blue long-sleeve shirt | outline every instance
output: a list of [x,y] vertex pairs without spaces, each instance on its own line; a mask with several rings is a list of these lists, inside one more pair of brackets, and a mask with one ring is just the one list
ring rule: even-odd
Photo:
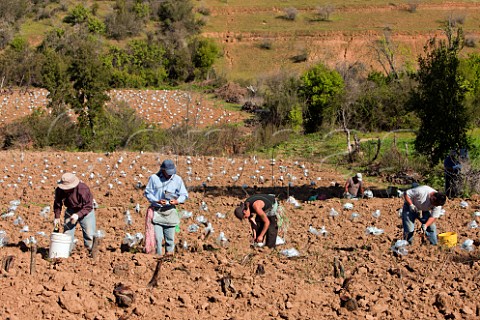
[[144,194],[153,207],[162,207],[157,201],[164,199],[168,200],[173,199],[177,199],[179,203],[184,203],[188,197],[188,192],[183,181],[181,177],[175,174],[168,179],[161,173],[151,175],[147,184]]

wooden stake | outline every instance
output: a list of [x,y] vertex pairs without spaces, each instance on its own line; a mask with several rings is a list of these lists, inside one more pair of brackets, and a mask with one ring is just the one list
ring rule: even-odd
[[12,255],[11,255],[4,257],[2,260],[2,269],[6,271],[6,272],[10,272],[9,271],[12,266],[15,259],[16,258]]
[[163,261],[163,259],[159,259],[156,266],[154,273],[151,280],[150,281],[147,286],[150,287],[157,287],[158,285],[158,281],[160,274],[161,265]]
[[30,266],[30,274],[34,274],[36,271],[36,261],[35,259],[37,251],[37,247],[35,243],[32,243],[30,249],[31,253]]
[[97,256],[99,251],[99,247],[101,242],[101,238],[99,237],[94,236],[93,238],[93,242],[91,252],[90,251],[91,257],[92,259],[96,259]]

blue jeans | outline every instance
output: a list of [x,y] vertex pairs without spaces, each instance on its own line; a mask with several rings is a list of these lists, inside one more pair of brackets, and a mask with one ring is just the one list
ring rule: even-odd
[[[431,215],[430,211],[423,211],[423,216],[424,217],[420,218],[418,212],[412,212],[409,206],[405,203],[403,207],[402,215],[403,231],[404,240],[406,240],[411,244],[413,243],[413,239],[415,230],[415,220],[417,219],[423,224],[425,224]],[[426,230],[426,235],[429,241],[433,245],[437,245],[438,240],[437,237],[437,232],[435,223],[432,223]]]
[[[75,224],[69,222],[64,224],[64,233],[71,235],[73,240],[76,226],[79,222],[82,230],[84,242],[84,246],[91,250],[93,243],[93,238],[96,232],[96,220],[95,211],[93,210],[82,218],[78,220]],[[69,219],[73,214],[67,210],[65,213],[65,220]]]
[[174,241],[175,231],[175,226],[166,226],[157,224],[153,224],[154,228],[155,237],[157,246],[157,254],[162,255],[162,246],[163,238],[165,237],[166,248],[166,252],[169,253],[174,253],[175,245]]

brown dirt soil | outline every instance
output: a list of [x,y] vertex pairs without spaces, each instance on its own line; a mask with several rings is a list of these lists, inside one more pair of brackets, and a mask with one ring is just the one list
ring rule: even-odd
[[[299,319],[430,319],[434,318],[477,319],[480,311],[478,250],[467,252],[458,246],[448,251],[421,244],[418,237],[406,256],[396,258],[389,247],[401,236],[401,221],[396,212],[403,202],[398,198],[381,198],[353,201],[354,210],[343,210],[344,200],[338,198],[342,188],[334,186],[337,181],[341,185],[346,177],[317,164],[278,159],[272,167],[269,160],[260,159],[257,164],[252,158],[233,158],[173,157],[190,191],[190,199],[179,209],[193,212],[193,217],[182,220],[176,242],[200,249],[195,252],[179,249],[174,258],[161,266],[158,287],[147,287],[157,264],[157,257],[139,252],[121,251],[121,244],[126,234],[144,233],[144,220],[147,203],[136,183],[146,184],[149,176],[156,171],[166,156],[153,153],[117,153],[113,154],[9,151],[0,153],[3,174],[0,178],[2,213],[7,211],[10,201],[18,199],[22,202],[12,217],[0,219],[0,230],[7,232],[8,244],[0,248],[0,259],[14,256],[8,272],[2,267],[0,274],[0,319]],[[98,255],[94,260],[80,244],[67,259],[48,260],[49,235],[52,230],[53,212],[49,213],[46,218],[39,216],[43,206],[52,205],[54,188],[63,171],[74,171],[90,187],[99,206],[97,213],[97,228],[106,232]],[[233,207],[246,195],[240,187],[245,184],[247,193],[262,192],[274,192],[279,196],[288,216],[289,226],[286,234],[280,234],[287,242],[276,250],[250,248],[247,222],[241,223],[232,216]],[[467,239],[478,240],[477,229],[469,229],[467,225],[480,205],[480,198],[467,199],[469,208],[460,209],[460,199],[449,200],[445,208],[447,213],[437,223],[439,232],[456,231],[459,243]],[[215,232],[203,242],[199,238],[204,232],[203,226],[198,233],[189,233],[187,229],[202,214],[212,223]],[[30,254],[21,242],[33,235],[38,243],[35,275],[29,272]],[[308,232],[309,224],[318,229],[325,225],[328,236],[315,236]],[[386,232],[378,236],[366,235],[365,231],[368,226],[376,226]],[[288,258],[280,252],[295,247],[301,254],[296,259]],[[229,240],[228,246],[220,248],[215,241],[221,231]],[[123,308],[115,304],[115,294],[123,293],[122,298],[131,305]],[[291,194],[303,204],[296,209],[284,200]],[[327,199],[308,203],[302,202],[312,194],[320,194]],[[133,225],[126,226],[123,213],[128,209],[133,214]],[[291,177],[293,185],[288,189],[281,183],[280,176]],[[334,277],[334,260],[339,274],[343,265],[345,279]],[[21,233],[22,224],[14,225],[20,216],[30,231]],[[329,217],[331,207],[341,213],[335,218]],[[356,221],[349,220],[352,211],[361,214]],[[381,210],[380,219],[372,218],[375,209]],[[136,214],[134,208],[138,202],[142,211]],[[199,209],[203,200],[209,211]],[[201,183],[209,180],[207,188],[202,190]],[[82,243],[81,232],[77,228],[76,236]],[[264,184],[258,183],[260,174],[265,177]],[[227,215],[224,219],[215,216],[219,212]],[[272,168],[276,186],[272,189]],[[377,195],[381,192],[369,183]],[[125,286],[121,291],[117,286],[120,282]],[[46,238],[36,232],[45,232]],[[235,183],[231,177],[239,177]]]
[[[150,123],[155,123],[164,128],[168,128],[178,126],[184,123],[187,118],[190,126],[198,128],[203,128],[214,125],[218,125],[239,122],[248,117],[245,113],[233,111],[229,111],[215,105],[212,101],[208,100],[200,94],[176,90],[111,90],[110,95],[111,99],[110,103],[120,102],[123,101],[138,112],[139,116]],[[36,109],[44,109],[47,104],[47,91],[42,89],[20,90],[8,90],[2,90],[0,97],[0,123],[8,123],[27,115]]]

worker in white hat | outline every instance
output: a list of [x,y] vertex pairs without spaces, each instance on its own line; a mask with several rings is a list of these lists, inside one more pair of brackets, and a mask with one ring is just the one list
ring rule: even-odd
[[346,182],[344,188],[344,195],[343,193],[344,198],[350,199],[352,198],[356,198],[363,195],[364,191],[364,186],[363,182],[362,175],[361,173],[356,173],[356,175],[352,177],[349,177]]

